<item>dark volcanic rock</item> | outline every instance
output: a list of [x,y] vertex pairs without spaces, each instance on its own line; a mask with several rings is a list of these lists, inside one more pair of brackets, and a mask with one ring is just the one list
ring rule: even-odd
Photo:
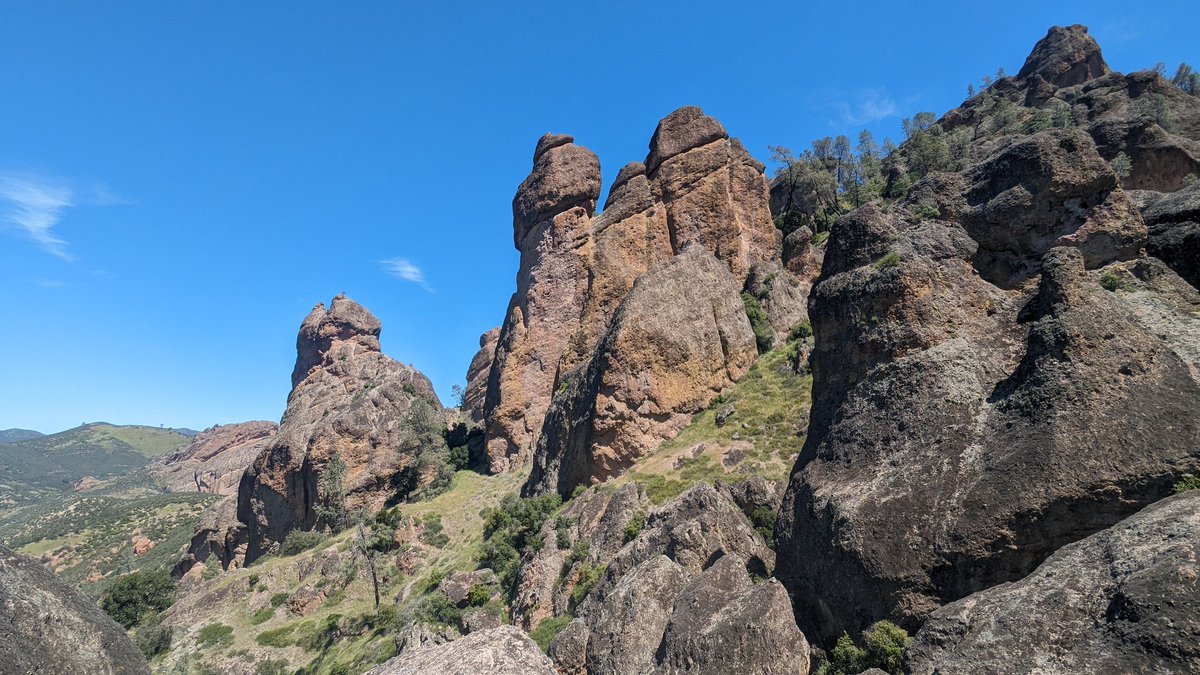
[[708,250],[696,245],[661,263],[640,278],[622,304],[591,359],[565,378],[564,390],[555,397],[538,444],[533,471],[525,488],[526,495],[555,490],[567,496],[576,485],[595,483],[622,472],[664,440],[675,435],[722,390],[740,379],[757,357],[754,337],[733,276]]
[[0,672],[16,674],[76,675],[80,673],[94,673],[98,675],[150,673],[145,660],[123,629],[90,600],[60,581],[43,566],[0,545]]
[[1200,672],[1200,565],[1200,491],[1193,490],[1150,506],[1110,528],[1059,550],[1024,579],[976,593],[935,611],[916,636],[907,656],[911,672],[921,674],[965,672],[1051,672],[1074,673]]
[[434,673],[441,675],[481,675],[487,673],[514,675],[556,675],[550,661],[528,635],[513,626],[500,627],[473,632],[462,638],[449,642],[407,649],[404,653],[368,671],[368,675],[426,675]]
[[1144,215],[1149,231],[1148,253],[1162,260],[1194,287],[1200,288],[1200,182],[1160,199],[1144,211]]

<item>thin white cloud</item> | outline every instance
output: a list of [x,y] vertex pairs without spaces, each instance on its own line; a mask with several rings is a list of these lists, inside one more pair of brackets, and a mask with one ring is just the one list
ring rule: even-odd
[[867,89],[845,100],[833,102],[839,113],[841,124],[845,126],[859,126],[871,124],[887,118],[895,116],[898,112],[898,107],[894,100],[882,89]]
[[382,266],[386,272],[398,278],[417,284],[429,292],[433,292],[433,290],[426,281],[423,271],[416,265],[411,262],[407,259],[398,257],[381,261]]
[[67,242],[54,233],[54,228],[61,219],[64,210],[74,205],[73,192],[69,187],[26,174],[0,173],[0,224],[28,237],[48,252],[66,261],[72,261],[76,258],[66,251]]

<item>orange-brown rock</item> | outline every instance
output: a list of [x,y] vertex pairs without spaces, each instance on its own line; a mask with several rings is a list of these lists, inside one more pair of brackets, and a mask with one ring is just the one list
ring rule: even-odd
[[276,437],[241,477],[236,518],[247,527],[247,564],[262,555],[293,529],[308,529],[321,524],[318,507],[330,499],[320,479],[335,455],[344,465],[342,484],[346,508],[377,510],[397,494],[393,479],[415,461],[422,444],[413,434],[414,427],[438,426],[442,408],[429,380],[414,368],[397,362],[379,352],[380,322],[363,307],[342,296],[335,297],[328,311],[319,303],[303,322],[298,340],[294,387]]
[[779,259],[779,236],[769,214],[768,188],[763,169],[719,123],[693,107],[679,109],[659,123],[645,164],[634,162],[622,168],[612,186],[602,214],[593,214],[600,191],[599,164],[592,153],[573,144],[570,136],[548,135],[537,144],[533,170],[514,198],[514,232],[521,259],[516,288],[502,331],[488,384],[486,426],[488,465],[494,473],[528,464],[554,394],[563,385],[563,375],[589,358],[636,279],[655,263],[680,253],[687,245],[698,244],[721,260],[739,284],[755,262]]
[[481,335],[479,341],[479,350],[471,361],[466,375],[467,385],[463,393],[462,402],[462,411],[474,424],[481,424],[484,420],[488,378],[495,358],[496,347],[499,340],[500,328],[496,327]]
[[575,485],[595,483],[619,473],[679,431],[722,390],[737,381],[757,358],[755,339],[740,297],[740,287],[728,270],[708,249],[694,244],[685,251],[658,264],[636,282],[589,361],[567,374],[562,392],[556,395],[535,453],[534,468],[524,492],[535,495],[553,490],[569,495]]
[[255,421],[236,424],[216,426],[197,434],[188,445],[165,456],[150,466],[151,473],[165,482],[167,489],[172,492],[193,491],[227,495],[236,494],[242,473],[268,444],[276,432],[277,424],[265,421]]

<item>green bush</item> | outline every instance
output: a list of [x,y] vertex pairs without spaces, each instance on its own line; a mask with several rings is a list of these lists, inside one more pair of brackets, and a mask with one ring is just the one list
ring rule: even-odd
[[641,533],[645,526],[646,520],[646,513],[639,511],[633,515],[631,520],[624,529],[623,536],[624,543],[628,543],[634,539]]
[[857,646],[847,634],[843,633],[829,654],[829,660],[825,662],[815,671],[815,675],[855,675],[870,668],[878,668],[894,675],[902,675],[904,671],[903,664],[903,653],[910,640],[907,632],[889,621],[879,621],[863,632],[864,649]]
[[282,648],[291,646],[294,642],[293,634],[297,626],[296,624],[290,625],[262,632],[256,636],[256,641],[259,645],[271,647]]
[[1119,277],[1111,271],[1107,271],[1101,276],[1100,283],[1101,287],[1111,292],[1115,292],[1123,287],[1123,283]]
[[751,521],[755,528],[768,544],[774,547],[774,529],[778,515],[774,510],[767,508],[757,508],[751,514]]
[[534,630],[530,633],[530,637],[536,642],[543,652],[547,652],[550,644],[560,631],[561,632],[571,621],[571,616],[560,616],[545,619],[538,623]]
[[170,607],[175,597],[175,582],[166,570],[136,572],[120,577],[106,589],[100,601],[101,608],[126,629],[132,628],[144,620]]
[[255,675],[286,675],[290,670],[290,665],[287,660],[277,659],[268,659],[257,663],[255,667]]
[[148,660],[166,652],[170,649],[173,633],[171,627],[162,625],[156,618],[148,621],[136,630],[135,644]]
[[296,645],[308,651],[315,651],[320,652],[329,648],[341,634],[339,627],[342,615],[338,614],[329,614],[319,624],[311,625],[310,630],[297,636],[295,640]]
[[793,341],[803,340],[812,336],[813,332],[811,324],[809,321],[802,321],[793,326],[789,333],[788,340]]
[[470,606],[483,606],[490,600],[494,592],[493,588],[485,585],[479,585],[472,588],[468,594],[468,602]]
[[468,468],[469,464],[469,447],[464,445],[460,446],[452,447],[449,452],[449,463],[454,470],[462,470]]
[[883,269],[897,266],[900,261],[900,257],[898,253],[893,251],[888,253],[875,262],[873,266],[876,269]]
[[757,348],[760,354],[769,351],[774,338],[774,330],[771,326],[766,313],[762,308],[758,300],[752,294],[743,292],[741,296],[746,314],[748,318],[755,336]]
[[1200,477],[1189,475],[1185,475],[1174,484],[1172,492],[1176,494],[1191,490],[1200,489]]
[[323,533],[315,531],[293,530],[286,535],[281,545],[280,554],[284,556],[293,556],[310,549],[314,548],[325,541],[328,538]]
[[449,537],[445,534],[440,514],[436,513],[426,513],[422,520],[423,527],[420,536],[421,541],[431,546],[442,548],[446,546],[449,542]]
[[251,625],[258,625],[264,623],[272,618],[275,611],[275,607],[267,606],[255,612],[252,616],[250,621]]
[[233,627],[217,622],[206,625],[202,628],[198,634],[196,642],[202,647],[210,647],[218,649],[222,649],[233,644]]
[[514,495],[507,496],[498,507],[490,510],[485,517],[484,528],[484,540],[479,561],[480,566],[492,569],[500,579],[503,588],[508,592],[512,590],[521,553],[527,549],[536,550],[542,543],[539,533],[545,522],[561,504],[561,498],[556,492],[536,498],[522,499]]
[[572,608],[578,607],[601,579],[608,566],[603,564],[593,567],[589,565],[584,565],[581,571],[579,580],[571,594],[571,602],[570,604]]
[[289,593],[284,592],[272,594],[270,601],[271,606],[276,608],[286,603],[289,597]]
[[555,520],[556,540],[556,547],[559,549],[565,549],[571,546],[569,532],[570,522],[565,516],[560,516]]

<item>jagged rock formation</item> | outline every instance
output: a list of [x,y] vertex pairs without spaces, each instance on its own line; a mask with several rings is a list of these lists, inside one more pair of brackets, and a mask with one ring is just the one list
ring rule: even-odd
[[470,421],[476,424],[482,424],[485,418],[487,387],[488,378],[495,358],[497,344],[499,340],[500,328],[496,327],[481,335],[479,341],[479,350],[473,358],[469,366],[466,377],[467,385],[463,394],[462,411]]
[[796,276],[776,262],[763,262],[754,265],[746,279],[744,290],[755,298],[765,313],[771,328],[771,336],[769,348],[773,349],[785,344],[792,329],[798,324],[808,321],[807,302],[811,288],[811,280]]
[[733,276],[707,249],[695,244],[680,254],[661,262],[640,277],[620,307],[591,359],[564,376],[561,393],[556,394],[535,453],[533,471],[524,491],[529,495],[555,490],[567,496],[576,485],[596,483],[623,471],[667,438],[674,436],[723,389],[735,383],[758,357],[754,337]]
[[251,464],[276,433],[277,425],[267,421],[255,421],[236,424],[217,426],[196,435],[188,445],[163,457],[150,467],[150,472],[165,482],[168,490],[173,492],[193,491],[227,495],[236,494],[242,472]]
[[58,579],[43,566],[0,545],[0,673],[43,673],[49,675],[75,675],[79,673],[95,673],[101,675],[148,674],[150,670],[143,657],[123,629],[87,598]]
[[720,124],[692,107],[679,109],[658,124],[646,163],[629,163],[618,173],[602,214],[593,214],[600,191],[599,163],[594,154],[574,144],[571,137],[549,134],[538,141],[532,172],[519,189],[513,205],[515,242],[522,255],[517,284],[501,333],[489,382],[486,407],[487,453],[493,473],[528,464],[553,396],[570,370],[589,358],[636,278],[656,263],[696,243],[717,256],[740,283],[755,262],[778,259],[779,236],[770,219],[767,184],[762,168]]
[[1150,506],[1112,527],[1057,551],[1026,578],[982,591],[936,610],[920,631],[907,654],[910,672],[921,674],[960,672],[1070,672],[1078,673],[1193,672],[1200,670],[1200,569],[1196,563],[1200,549],[1200,491],[1193,490]]
[[236,502],[217,504],[203,516],[183,561],[175,569],[176,576],[186,574],[195,564],[216,556],[223,566],[242,566],[271,550],[293,529],[309,529],[320,524],[319,509],[331,497],[323,492],[321,476],[335,455],[345,471],[341,483],[345,508],[377,510],[389,499],[398,498],[396,478],[416,461],[423,442],[420,434],[444,428],[441,405],[428,379],[414,368],[395,361],[379,352],[380,321],[361,306],[339,294],[328,309],[319,303],[302,323],[297,343],[297,361],[292,377],[294,385],[278,432],[241,476]]
[[566,515],[578,519],[570,532],[572,540],[594,542],[588,549],[588,559],[571,563],[555,598],[553,577],[564,565],[556,560],[567,552],[538,553],[522,568],[515,615],[528,622],[542,615],[562,615],[583,568],[605,570],[596,587],[575,610],[575,619],[554,639],[549,652],[561,673],[716,672],[807,673],[808,644],[796,625],[785,589],[775,579],[752,585],[750,576],[769,577],[774,557],[736,505],[709,485],[698,486],[646,516],[645,529],[625,544],[619,535],[645,502],[636,483],[608,496],[586,493]]
[[[981,160],[956,174],[932,174],[912,188],[903,204],[865,206],[835,223],[809,309],[817,343],[812,358],[814,398],[809,432],[779,515],[779,577],[790,588],[801,628],[828,640],[886,617],[913,628],[942,604],[1026,575],[1057,549],[1107,527],[1166,495],[1179,475],[1200,468],[1200,327],[1200,295],[1157,259],[1144,257],[1145,223],[1090,135],[1068,129],[983,140],[975,146]],[[997,93],[1038,83],[1088,90],[1096,80],[1080,85],[1075,80],[1104,70],[1082,27],[1052,31],[1027,62],[1022,80],[1002,79]],[[950,128],[970,118],[971,103],[942,119]]]
[[503,673],[509,675],[557,675],[550,661],[524,632],[512,626],[502,626],[495,628],[473,632],[463,638],[449,642],[416,647],[369,671],[367,675],[425,675],[431,673],[446,675],[480,675],[484,673]]

